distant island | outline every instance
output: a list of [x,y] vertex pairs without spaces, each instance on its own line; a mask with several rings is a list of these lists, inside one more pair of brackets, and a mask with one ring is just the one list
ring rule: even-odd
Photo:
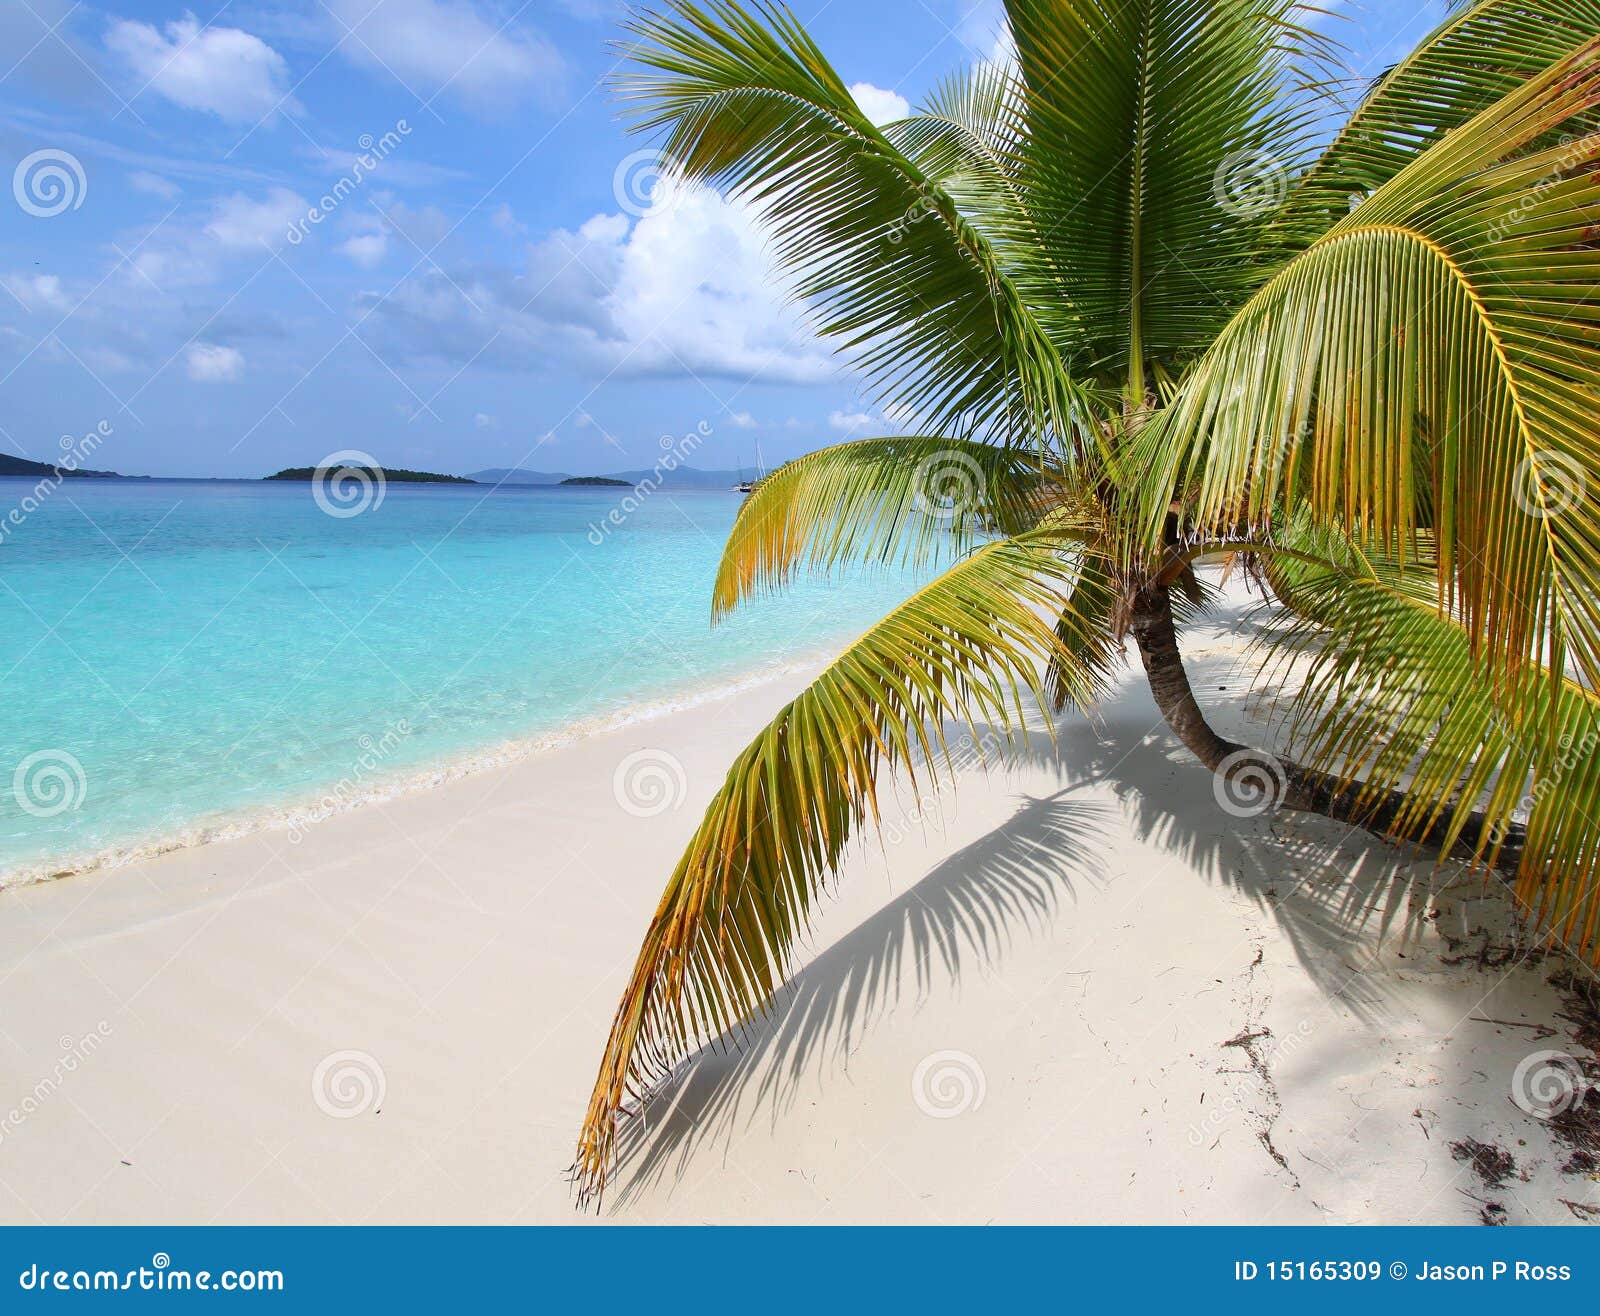
[[671,469],[649,468],[605,472],[593,477],[575,477],[571,472],[534,470],[523,468],[490,468],[469,473],[472,479],[480,483],[545,487],[571,483],[591,485],[598,479],[608,482],[605,487],[626,485],[635,486],[645,482],[672,490],[726,491],[750,478],[753,472],[746,470],[720,469],[701,469],[681,465]]
[[[386,483],[427,483],[476,484],[473,479],[445,474],[414,471],[401,468],[374,468],[343,465],[328,469],[335,470],[365,470],[372,476],[381,476]],[[299,467],[284,469],[263,478],[267,480],[296,481],[309,481],[316,478],[320,467]]]
[[0,453],[0,477],[57,478],[94,478],[107,479],[128,478],[111,471],[66,468],[28,460]]
[[609,477],[593,476],[584,476],[580,477],[569,477],[559,481],[560,486],[612,487],[631,487],[628,481]]

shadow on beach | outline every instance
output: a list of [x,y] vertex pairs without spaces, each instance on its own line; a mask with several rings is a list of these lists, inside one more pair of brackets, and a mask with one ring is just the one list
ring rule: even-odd
[[[1005,824],[940,861],[910,888],[799,971],[779,993],[765,1016],[693,1053],[621,1134],[616,1201],[619,1209],[665,1176],[680,1177],[701,1145],[727,1145],[729,1135],[761,1118],[776,1122],[792,1105],[806,1073],[842,1071],[858,1041],[909,993],[922,1000],[942,979],[954,984],[968,969],[999,970],[1017,939],[1038,935],[1069,913],[1077,891],[1135,879],[1106,871],[1112,838],[1126,834],[1240,894],[1277,922],[1316,988],[1364,1021],[1384,1018],[1390,993],[1389,973],[1374,958],[1375,943],[1402,949],[1417,939],[1433,893],[1462,876],[1459,866],[1440,868],[1374,836],[1322,819],[1282,812],[1241,820],[1219,807],[1208,778],[1155,719],[1155,709],[1121,706],[1116,717],[1091,727],[1078,718],[1063,725],[1054,744],[1042,731],[1030,737],[1019,758],[1054,775],[1061,788],[1041,798],[1023,797]],[[1237,668],[1220,656],[1196,655],[1196,686],[1226,684]],[[1235,694],[1227,711],[1243,730],[1245,701]],[[962,781],[960,789],[984,789],[982,781]]]

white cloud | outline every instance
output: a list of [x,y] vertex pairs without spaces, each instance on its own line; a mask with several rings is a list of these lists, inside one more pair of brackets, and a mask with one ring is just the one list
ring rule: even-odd
[[862,82],[850,86],[849,90],[856,103],[873,123],[880,126],[908,117],[910,113],[910,105],[906,99],[893,91],[879,88],[869,83]]
[[137,171],[129,174],[128,182],[135,190],[167,200],[175,198],[180,192],[178,185],[159,175],[144,171]]
[[565,62],[559,52],[541,36],[482,15],[470,0],[325,0],[340,35],[350,32],[339,48],[350,61],[380,74],[392,75],[426,97],[445,90],[479,110],[503,110],[533,96],[547,102],[556,100],[565,75]]
[[828,415],[828,423],[831,428],[849,435],[854,435],[861,431],[879,427],[878,418],[868,412],[860,411],[850,412],[835,410]]
[[759,423],[749,411],[742,411],[733,414],[729,419],[729,423],[735,428],[742,429],[754,429],[759,427]]
[[197,342],[190,345],[186,354],[187,373],[192,380],[204,382],[231,380],[238,378],[244,366],[244,357],[236,349],[226,346]]
[[752,212],[708,189],[696,188],[666,198],[637,222],[619,214],[597,214],[574,231],[558,229],[530,247],[525,271],[477,265],[421,272],[386,297],[368,296],[374,326],[384,326],[388,351],[461,362],[475,358],[521,369],[554,356],[596,370],[623,375],[705,376],[769,382],[814,383],[835,377],[839,366],[777,284]]
[[241,248],[278,247],[285,244],[290,227],[308,213],[310,203],[287,188],[273,187],[264,198],[258,200],[243,193],[234,193],[217,201],[203,232],[223,248]]
[[214,26],[203,29],[192,14],[165,25],[164,34],[151,24],[128,20],[114,21],[106,36],[107,49],[122,59],[141,82],[172,102],[189,109],[212,113],[228,120],[251,123],[300,108],[289,94],[289,69],[283,57],[259,38],[240,29]]
[[355,235],[340,245],[339,250],[354,263],[363,268],[374,268],[383,261],[387,253],[388,240],[386,231]]
[[71,310],[71,302],[62,288],[60,278],[54,275],[12,273],[0,278],[0,284],[29,312],[39,309],[58,311]]
[[479,412],[474,415],[474,423],[477,428],[483,430],[496,430],[500,427],[498,417],[490,414]]
[[509,203],[502,202],[490,215],[490,223],[498,231],[508,237],[519,237],[527,232],[526,226],[517,220]]

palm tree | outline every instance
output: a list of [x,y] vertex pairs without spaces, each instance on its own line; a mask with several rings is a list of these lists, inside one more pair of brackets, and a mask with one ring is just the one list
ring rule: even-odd
[[[1011,53],[946,82],[915,117],[877,127],[787,11],[680,1],[634,20],[623,94],[683,179],[720,186],[755,208],[799,296],[893,414],[915,416],[926,435],[842,443],[790,463],[761,482],[740,512],[715,581],[715,613],[806,570],[866,559],[945,569],[845,651],[739,755],[667,885],[616,1015],[581,1136],[575,1172],[585,1195],[603,1189],[621,1122],[686,1053],[762,1011],[786,974],[795,939],[853,832],[877,812],[876,782],[890,771],[927,790],[952,723],[1003,754],[1034,701],[1090,706],[1131,636],[1169,728],[1221,785],[1514,873],[1517,898],[1543,930],[1593,959],[1600,948],[1600,753],[1600,313],[1589,297],[1600,280],[1600,0],[1484,0],[1462,7],[1337,118],[1328,71],[1334,53],[1292,0],[1007,0]],[[1222,551],[1266,582],[1281,625],[1262,661],[1294,661],[1298,688],[1283,698],[1295,761],[1227,741],[1212,729],[1185,675],[1178,636],[1203,594],[1192,564]]]

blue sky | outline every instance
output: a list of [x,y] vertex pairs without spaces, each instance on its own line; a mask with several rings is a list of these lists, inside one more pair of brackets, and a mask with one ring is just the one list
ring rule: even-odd
[[[710,429],[694,465],[750,466],[758,447],[768,464],[873,425],[869,400],[781,300],[748,215],[711,194],[684,195],[641,215],[651,176],[600,81],[612,67],[623,6],[602,0],[244,0],[194,6],[131,0],[106,6],[62,0],[0,0],[0,155],[13,175],[13,196],[0,210],[0,449],[39,460],[56,454],[60,437],[111,426],[95,462],[131,474],[253,476],[355,447],[390,465],[454,471],[514,465],[588,472],[649,464],[663,435]],[[889,112],[992,48],[999,12],[988,0],[803,1],[794,8],[866,104]],[[1339,36],[1364,74],[1393,61],[1442,16],[1442,3],[1345,2],[1318,23]],[[336,206],[313,221],[311,208],[344,178]]]

